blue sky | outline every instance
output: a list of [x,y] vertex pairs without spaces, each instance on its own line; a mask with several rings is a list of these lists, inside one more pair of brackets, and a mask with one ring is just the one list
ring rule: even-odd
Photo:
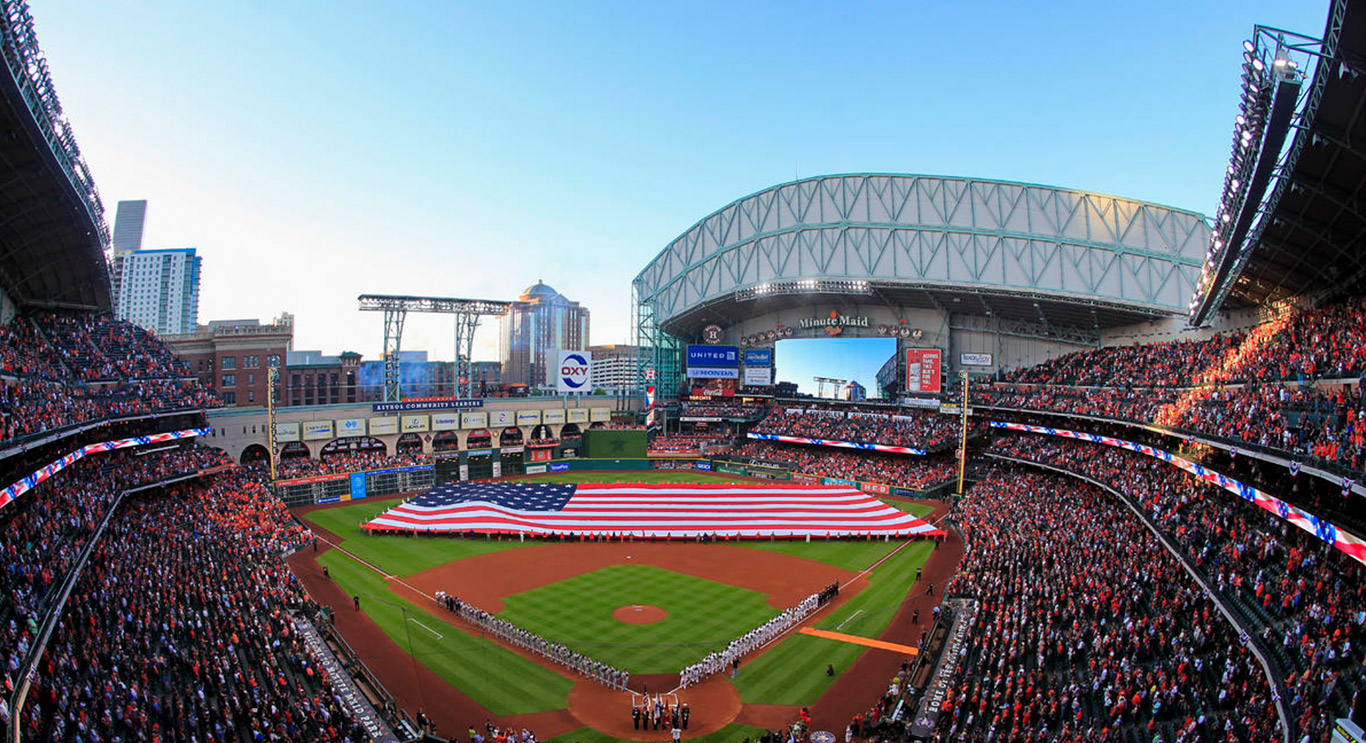
[[[801,176],[869,170],[1001,178],[1085,189],[1211,212],[1228,159],[1242,44],[1256,22],[1319,35],[1328,2],[1097,2],[692,3],[216,2],[31,0],[38,33],[66,111],[110,212],[119,199],[149,199],[146,247],[197,247],[205,260],[200,320],[296,313],[296,347],[377,355],[382,339],[380,316],[355,310],[361,292],[511,298],[540,278],[591,309],[594,344],[629,340],[629,281],[664,245],[710,212],[743,195]],[[445,318],[410,318],[404,346],[449,359],[452,329]],[[479,334],[476,357],[493,359],[497,343],[492,322]]]

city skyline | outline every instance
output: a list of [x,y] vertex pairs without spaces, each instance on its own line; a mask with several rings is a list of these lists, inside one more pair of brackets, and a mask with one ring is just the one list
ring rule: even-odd
[[[710,212],[742,196],[797,176],[866,171],[930,173],[1037,182],[1124,196],[1210,213],[1217,199],[1236,108],[1241,42],[1258,22],[1318,36],[1324,9],[1266,2],[1107,7],[1062,2],[1048,12],[992,2],[964,9],[890,4],[672,7],[598,6],[593,13],[549,3],[512,6],[404,5],[378,18],[361,4],[337,3],[326,11],[150,2],[123,9],[52,0],[32,10],[65,109],[109,210],[120,200],[148,199],[147,248],[195,246],[205,263],[200,318],[271,317],[285,309],[298,315],[298,346],[379,356],[382,318],[355,309],[361,292],[512,299],[539,277],[593,311],[595,343],[629,343],[629,281],[663,246]],[[413,316],[403,346],[450,359],[450,319]],[[487,322],[477,338],[476,359],[498,358],[497,324]]]

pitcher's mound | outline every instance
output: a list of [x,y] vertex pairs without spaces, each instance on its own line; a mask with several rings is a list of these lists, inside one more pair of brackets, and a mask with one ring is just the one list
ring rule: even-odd
[[613,618],[619,621],[634,624],[648,624],[657,622],[665,618],[667,614],[662,608],[652,605],[625,605],[614,610]]

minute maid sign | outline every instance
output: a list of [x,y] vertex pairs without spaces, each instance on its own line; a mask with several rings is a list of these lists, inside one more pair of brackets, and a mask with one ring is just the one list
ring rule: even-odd
[[803,318],[797,323],[801,329],[810,329],[825,328],[825,332],[830,335],[839,335],[845,327],[853,328],[870,328],[870,317],[863,315],[858,316],[841,314],[836,310],[831,310],[827,316]]

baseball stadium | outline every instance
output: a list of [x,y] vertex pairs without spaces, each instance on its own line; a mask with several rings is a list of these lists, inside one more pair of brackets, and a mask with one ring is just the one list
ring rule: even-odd
[[[474,385],[473,341],[480,322],[559,294],[540,281],[517,300],[363,294],[355,310],[384,313],[384,354],[372,394],[314,394],[280,356],[192,357],[195,339],[154,333],[116,316],[121,269],[99,193],[63,114],[24,0],[4,1],[0,169],[0,445],[5,681],[0,707],[6,741],[458,741],[468,743],[959,741],[1152,743],[1366,741],[1366,265],[1366,2],[1333,0],[1317,36],[1257,26],[1245,42],[1228,170],[1214,215],[1064,187],[974,177],[871,172],[802,177],[748,195],[716,193],[716,210],[634,257],[626,386],[617,394],[585,395],[608,365],[579,344],[555,348],[548,390]],[[453,317],[456,349],[444,391],[417,386],[403,344],[405,318],[424,312]],[[263,398],[244,405],[214,384],[217,371],[262,377]],[[242,349],[267,327],[233,336]]]

